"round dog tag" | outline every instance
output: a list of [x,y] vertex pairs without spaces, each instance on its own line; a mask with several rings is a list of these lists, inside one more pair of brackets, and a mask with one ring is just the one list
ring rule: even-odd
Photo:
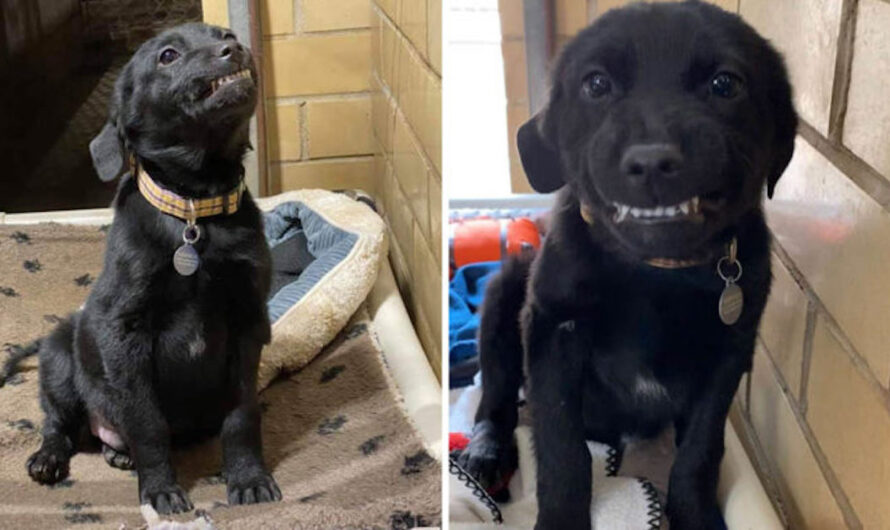
[[718,313],[722,322],[727,325],[731,325],[737,322],[741,315],[743,308],[744,302],[742,289],[736,284],[728,281],[720,296],[718,306]]
[[200,258],[198,253],[192,245],[188,244],[185,244],[178,248],[173,257],[173,264],[176,271],[183,276],[189,276],[195,273],[200,264]]

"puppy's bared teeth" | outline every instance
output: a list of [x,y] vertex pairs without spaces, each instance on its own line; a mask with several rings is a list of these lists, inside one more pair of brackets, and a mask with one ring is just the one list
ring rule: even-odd
[[624,205],[616,204],[617,210],[613,217],[613,221],[616,223],[620,223],[625,220],[630,210],[630,206]]
[[692,213],[696,214],[700,213],[700,200],[698,196],[694,197],[690,200],[691,208],[690,208]]

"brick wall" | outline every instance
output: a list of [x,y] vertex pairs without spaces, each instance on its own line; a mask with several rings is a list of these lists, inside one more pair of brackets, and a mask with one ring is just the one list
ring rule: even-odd
[[[790,528],[890,528],[890,274],[890,96],[890,3],[886,0],[726,0],[713,2],[739,14],[784,53],[795,90],[795,102],[802,121],[794,158],[765,209],[775,240],[773,256],[774,285],[761,328],[753,372],[743,380],[731,417],[782,517]],[[591,17],[626,1],[619,0],[563,0],[557,21],[576,20],[586,3]],[[509,49],[523,38],[515,32],[517,14],[502,7],[505,58],[517,53]],[[525,82],[522,66],[508,60],[505,65],[508,83]],[[526,116],[512,117],[508,107],[510,135]],[[521,103],[521,87],[514,87],[511,102]],[[573,17],[563,16],[574,8]]]
[[792,527],[851,528],[890,528],[890,347],[890,283],[885,274],[890,257],[890,103],[885,91],[890,81],[890,3],[884,0],[739,0],[739,13],[779,48],[785,56],[796,92],[796,104],[802,120],[795,156],[765,209],[774,235],[774,287],[762,328],[755,366],[735,420],[749,435],[748,444],[759,456],[764,471]]
[[441,0],[372,0],[372,62],[373,126],[376,158],[375,165],[384,212],[391,231],[391,262],[421,341],[435,371],[440,377],[441,353],[441,210],[442,192],[441,167]]
[[[435,372],[440,376],[441,352],[441,141],[441,0],[265,0],[261,1],[265,46],[266,113],[271,193],[297,188],[361,188],[373,194],[390,230],[390,260],[415,328]],[[225,0],[202,0],[206,21],[226,26],[229,22]]]
[[373,170],[373,147],[371,129],[369,0],[264,0],[260,3],[264,38],[264,71],[266,91],[267,141],[269,164],[269,189],[271,193],[302,188],[360,188],[374,194],[377,184]]

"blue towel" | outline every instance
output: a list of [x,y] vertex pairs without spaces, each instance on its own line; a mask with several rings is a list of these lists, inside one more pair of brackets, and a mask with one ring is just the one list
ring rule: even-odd
[[478,310],[482,303],[484,293],[488,280],[502,268],[499,261],[469,264],[458,269],[450,283],[449,296],[449,365],[453,366],[478,355],[477,334],[479,323]]

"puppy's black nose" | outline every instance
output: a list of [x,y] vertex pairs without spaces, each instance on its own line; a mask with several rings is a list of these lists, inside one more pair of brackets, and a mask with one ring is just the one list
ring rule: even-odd
[[621,160],[620,166],[621,170],[634,184],[639,185],[645,183],[648,179],[666,177],[670,178],[678,175],[682,169],[684,159],[678,148],[672,144],[636,144],[627,148]]

